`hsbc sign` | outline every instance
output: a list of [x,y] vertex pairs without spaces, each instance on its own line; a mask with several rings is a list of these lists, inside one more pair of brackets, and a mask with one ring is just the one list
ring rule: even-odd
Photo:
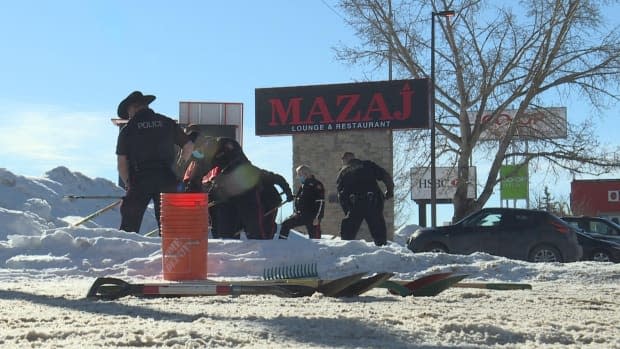
[[[452,199],[456,192],[456,187],[458,183],[458,177],[456,168],[450,167],[436,167],[436,189],[437,199]],[[424,167],[416,167],[411,169],[412,196],[412,200],[431,200],[431,173],[430,168]],[[469,167],[470,178],[467,184],[467,198],[476,199],[476,167]]]

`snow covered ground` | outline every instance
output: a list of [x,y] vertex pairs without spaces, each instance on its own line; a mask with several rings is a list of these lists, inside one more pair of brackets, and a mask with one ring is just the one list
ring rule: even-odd
[[[150,299],[128,297],[113,301],[93,301],[85,298],[86,292],[97,276],[112,276],[133,282],[162,281],[161,241],[159,237],[148,237],[116,230],[121,218],[116,208],[79,227],[69,227],[71,223],[115,200],[66,200],[63,195],[123,195],[123,191],[105,179],[92,179],[59,166],[39,178],[25,177],[0,168],[0,348],[152,347],[197,348],[234,347],[253,348],[620,348],[620,264],[585,262],[562,264],[535,264],[496,257],[480,253],[464,256],[427,253],[414,255],[402,245],[415,226],[405,227],[395,233],[395,241],[383,247],[360,241],[345,242],[338,239],[307,240],[295,234],[287,241],[237,241],[209,240],[208,267],[209,277],[218,279],[261,278],[265,269],[296,264],[315,264],[321,278],[334,278],[357,272],[396,272],[395,278],[410,279],[441,271],[453,271],[470,275],[465,281],[498,281],[531,283],[534,289],[523,291],[500,291],[452,287],[435,297],[421,298],[392,296],[382,289],[375,289],[359,297],[344,299],[329,298],[319,294],[302,298],[281,298],[274,296],[216,296]],[[143,233],[157,226],[150,210],[143,224]]]

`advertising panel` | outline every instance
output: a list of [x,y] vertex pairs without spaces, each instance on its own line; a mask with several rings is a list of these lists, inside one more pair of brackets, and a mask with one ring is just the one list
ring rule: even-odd
[[500,176],[501,180],[500,185],[500,196],[501,200],[516,199],[529,199],[529,182],[528,169],[527,165],[503,165],[500,169]]
[[[533,110],[527,110],[523,116],[517,120],[518,124],[514,138],[523,140],[540,138],[555,139],[563,139],[567,137],[567,113],[565,107],[552,107]],[[489,126],[481,133],[480,140],[498,140],[504,137],[508,128],[515,118],[517,114],[517,110],[504,110],[494,115],[494,111],[485,111],[481,121]],[[470,112],[468,115],[471,122],[475,121],[475,113]]]
[[[436,198],[439,200],[447,199],[451,200],[456,192],[456,186],[458,182],[458,178],[457,169],[453,167],[436,167]],[[412,196],[412,200],[431,200],[431,172],[429,167],[415,167],[411,169]],[[476,188],[476,167],[469,167],[470,179],[467,186],[467,197],[473,199],[477,197]]]
[[317,132],[384,129],[428,128],[430,124],[430,110],[429,79],[411,79],[374,82],[271,88],[259,88],[255,90],[255,125],[256,135],[296,134]]
[[[243,103],[219,102],[187,102],[183,101],[179,103],[179,123],[183,125],[202,125],[201,128],[205,135],[215,136],[230,137],[235,138],[241,145],[243,137],[242,133],[243,129]],[[203,126],[210,125],[210,127]]]

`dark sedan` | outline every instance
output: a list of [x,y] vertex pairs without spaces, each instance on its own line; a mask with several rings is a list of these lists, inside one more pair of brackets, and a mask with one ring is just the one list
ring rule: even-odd
[[582,260],[587,260],[603,262],[612,262],[616,263],[620,262],[620,243],[604,239],[597,238],[585,232],[581,231],[577,233],[578,242],[582,246],[583,252]]
[[571,262],[580,260],[583,251],[577,240],[577,229],[548,212],[536,210],[508,208],[484,208],[466,217],[453,225],[434,228],[422,228],[413,233],[408,240],[408,248],[414,252],[441,252],[459,254],[469,254],[475,252],[484,252],[513,259],[518,259],[535,262]]
[[601,217],[581,216],[566,216],[562,218],[563,220],[578,227],[588,234],[597,239],[603,239],[618,242],[620,242],[620,226],[617,224],[607,219]]

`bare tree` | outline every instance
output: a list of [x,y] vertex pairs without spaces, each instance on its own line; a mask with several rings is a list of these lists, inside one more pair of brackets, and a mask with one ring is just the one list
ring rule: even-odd
[[[381,69],[390,56],[398,78],[421,78],[430,76],[430,29],[431,13],[450,9],[457,12],[452,19],[436,18],[436,100],[437,160],[444,166],[457,167],[459,179],[453,200],[455,217],[459,218],[483,206],[491,196],[496,185],[503,179],[498,176],[501,165],[509,160],[535,170],[556,171],[569,171],[575,174],[604,174],[620,169],[618,150],[601,145],[593,131],[594,115],[577,124],[558,122],[557,114],[544,104],[549,99],[578,98],[600,110],[618,103],[620,82],[620,29],[607,27],[601,15],[609,1],[581,0],[525,0],[518,2],[503,2],[474,0],[356,0],[341,0],[340,5],[348,22],[362,42],[357,46],[343,44],[335,50],[338,58],[352,64],[369,65],[371,69]],[[398,169],[403,175],[395,176],[401,187],[409,187],[408,167],[429,165],[428,131],[397,132],[395,148],[403,157],[397,163],[407,167]],[[467,183],[470,179],[469,168],[475,154],[477,160],[489,161],[491,165],[487,177],[478,180],[480,190],[477,199],[467,199]],[[535,113],[544,125],[533,125],[531,118]],[[510,108],[514,111],[508,118],[504,111]],[[393,7],[393,17],[389,15],[388,7]]]
[[569,200],[565,198],[557,198],[553,196],[549,190],[548,186],[545,186],[542,195],[534,196],[534,207],[540,210],[543,210],[554,214],[560,217],[568,215],[572,215]]

